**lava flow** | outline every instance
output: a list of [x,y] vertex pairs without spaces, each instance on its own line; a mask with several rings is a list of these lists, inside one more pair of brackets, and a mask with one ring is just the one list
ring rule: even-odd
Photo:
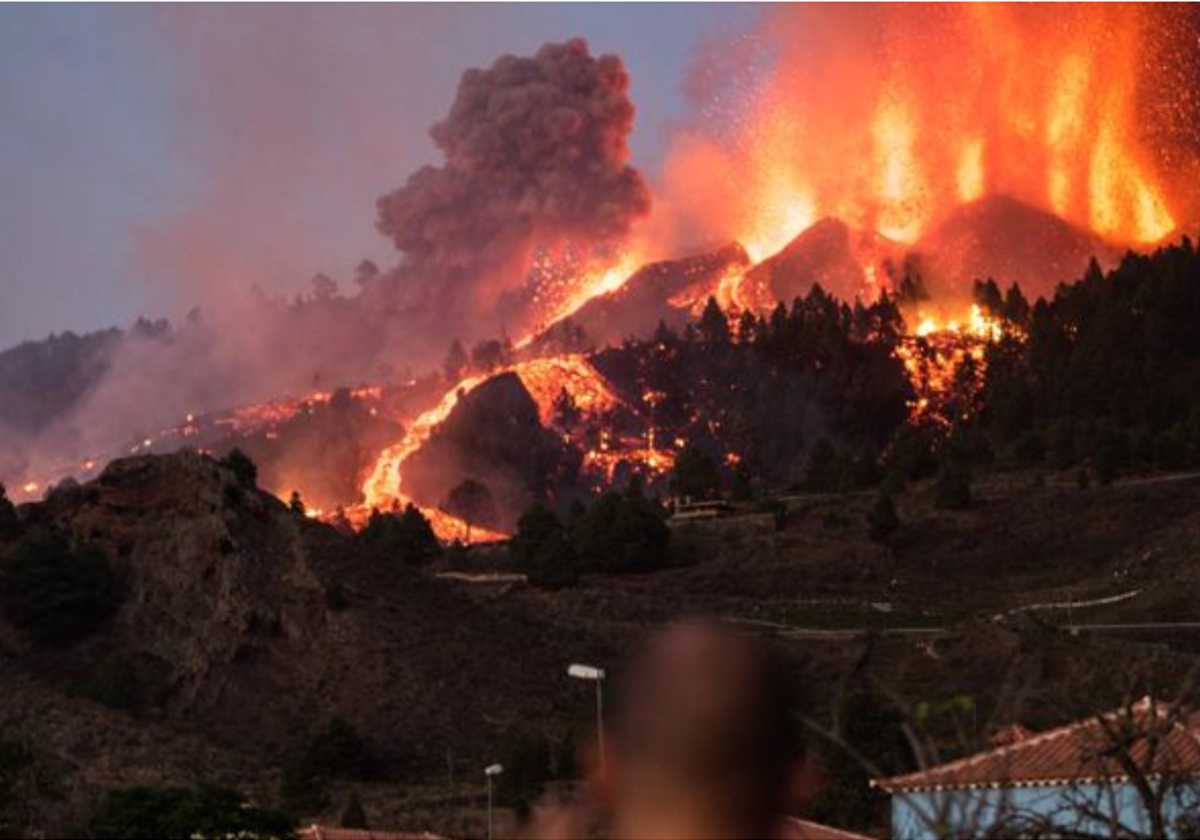
[[[583,356],[565,355],[522,362],[485,374],[475,374],[465,377],[450,388],[435,406],[419,415],[410,425],[403,439],[380,454],[362,486],[363,504],[352,516],[361,519],[372,509],[385,509],[410,503],[403,490],[402,473],[404,462],[425,443],[438,425],[443,422],[466,395],[489,379],[507,372],[517,375],[538,407],[539,418],[543,424],[549,424],[554,411],[555,400],[565,391],[582,413],[590,415],[612,410],[620,403],[602,378]],[[465,522],[441,510],[426,507],[422,510],[429,518],[438,537],[447,540],[461,538],[467,531]],[[474,541],[497,539],[505,536],[473,526],[470,533]]]
[[[1189,118],[1194,26],[1176,25],[1178,11],[1137,5],[1025,8],[1003,4],[849,7],[793,5],[768,9],[760,46],[770,59],[747,74],[726,73],[711,118],[677,134],[656,187],[653,217],[640,229],[649,205],[648,188],[628,161],[627,139],[634,113],[623,68],[614,56],[593,63],[582,41],[547,47],[533,60],[506,58],[494,70],[464,76],[464,104],[433,131],[447,159],[381,200],[380,228],[404,254],[399,271],[416,300],[437,300],[420,313],[436,323],[477,316],[461,338],[474,340],[503,330],[503,316],[487,309],[502,291],[520,304],[522,333],[500,367],[458,380],[433,402],[427,377],[401,401],[385,403],[381,387],[351,393],[370,413],[358,429],[337,428],[354,442],[354,470],[324,470],[347,484],[317,497],[325,507],[362,492],[351,518],[411,502],[402,479],[405,466],[467,394],[501,372],[518,376],[550,428],[564,391],[585,418],[586,433],[556,429],[583,448],[583,470],[612,483],[623,461],[659,476],[671,467],[679,444],[656,441],[653,398],[618,394],[573,343],[571,354],[534,358],[555,343],[534,340],[573,315],[577,334],[601,343],[648,336],[659,319],[674,330],[699,317],[712,297],[727,315],[766,312],[819,284],[848,303],[891,291],[913,264],[936,296],[927,312],[909,313],[911,329],[896,349],[913,386],[910,420],[948,425],[975,411],[988,348],[1013,328],[973,307],[956,319],[934,311],[953,297],[943,279],[962,285],[990,276],[1037,296],[1079,276],[1089,257],[1116,260],[1123,249],[1160,242],[1196,214],[1189,167],[1177,162]],[[158,434],[136,436],[106,457],[216,444],[259,433],[268,440],[306,405],[330,402],[332,394],[319,393],[195,417]],[[385,271],[364,284],[360,298],[337,298],[338,311],[371,324],[382,301],[408,299],[387,284],[395,278]],[[737,259],[712,268],[711,258],[657,259],[697,244],[737,242]],[[530,131],[530,110],[507,113],[527,75],[550,120]],[[104,458],[92,451],[63,457],[59,475],[92,476]],[[424,507],[440,537],[458,538],[466,524],[434,507]],[[34,496],[52,470],[19,476],[17,498]],[[383,448],[362,476],[358,446],[371,453],[397,435],[392,420],[405,422],[401,439]],[[506,277],[530,282],[497,291],[497,252]],[[516,203],[500,208],[482,198],[510,192]],[[554,88],[578,73],[595,84]],[[315,323],[329,299],[307,307]],[[1035,268],[1052,284],[1032,289]],[[597,316],[585,303],[615,303]],[[472,527],[477,540],[501,536]],[[512,153],[535,139],[538,148]]]
[[917,312],[915,330],[904,338],[897,347],[896,353],[903,362],[915,395],[909,406],[912,422],[930,421],[942,426],[949,426],[953,421],[966,419],[973,409],[972,401],[982,385],[986,371],[986,348],[989,342],[998,341],[1005,333],[1005,326],[998,320],[984,314],[978,305],[972,305],[965,318],[944,320],[925,312]]

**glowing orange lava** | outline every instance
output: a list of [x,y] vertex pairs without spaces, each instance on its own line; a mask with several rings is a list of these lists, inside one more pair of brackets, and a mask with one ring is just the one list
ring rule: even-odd
[[720,128],[735,139],[693,131],[680,137],[665,167],[664,212],[682,217],[675,225],[732,235],[744,243],[756,262],[770,255],[818,219],[832,215],[857,228],[877,231],[900,243],[912,244],[956,206],[991,195],[1004,195],[1047,210],[1119,244],[1138,245],[1158,242],[1175,230],[1179,211],[1171,205],[1191,198],[1167,193],[1159,170],[1167,155],[1146,139],[1142,107],[1149,93],[1161,100],[1179,82],[1174,66],[1195,45],[1183,43],[1189,27],[1170,24],[1176,11],[1141,5],[1080,4],[1039,9],[1036,4],[852,4],[845,6],[786,4],[769,9],[761,35],[778,58],[764,80],[729,100],[741,103]]
[[[978,305],[973,305],[959,317],[944,318],[922,311],[915,314],[915,329],[897,346],[896,353],[903,363],[915,395],[909,405],[910,419],[915,422],[928,421],[945,426],[970,416],[971,402],[982,386],[986,372],[986,348],[988,343],[1000,340],[1008,327],[1000,321],[985,314]],[[953,409],[958,415],[952,417],[950,405],[957,399]]]
[[535,328],[515,342],[516,349],[523,349],[545,328],[571,316],[592,299],[618,290],[644,262],[644,257],[640,250],[631,246],[622,251],[614,260],[606,264],[593,267],[580,278],[572,278],[560,285],[559,294],[556,300],[548,302],[544,315]]
[[[547,425],[553,416],[555,401],[563,391],[570,395],[579,409],[587,414],[612,410],[619,402],[598,373],[583,356],[565,355],[522,362],[494,372],[468,376],[450,388],[437,404],[417,417],[409,426],[403,440],[381,453],[362,486],[364,504],[353,515],[361,520],[371,508],[387,509],[395,505],[403,506],[411,501],[403,492],[402,471],[404,462],[428,440],[434,429],[448,417],[460,400],[488,379],[505,372],[516,373],[537,405],[541,422]],[[445,540],[464,538],[467,526],[460,519],[437,509],[423,508],[439,537]],[[505,536],[473,526],[471,530],[472,541],[488,541]]]

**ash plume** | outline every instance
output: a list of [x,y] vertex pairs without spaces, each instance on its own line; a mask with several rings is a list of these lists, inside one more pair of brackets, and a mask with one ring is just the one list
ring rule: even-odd
[[567,42],[546,44],[530,59],[506,54],[486,70],[472,69],[464,73],[448,116],[431,128],[430,135],[445,158],[441,166],[426,166],[413,173],[402,187],[378,199],[378,228],[404,255],[398,274],[418,281],[428,303],[489,306],[503,290],[521,282],[533,245],[614,240],[625,235],[634,221],[649,212],[650,192],[638,171],[629,165],[628,137],[633,125],[634,107],[628,96],[629,75],[616,55],[592,56],[581,38]]

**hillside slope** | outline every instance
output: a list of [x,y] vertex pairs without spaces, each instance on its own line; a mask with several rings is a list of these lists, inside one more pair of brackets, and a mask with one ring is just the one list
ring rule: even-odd
[[[36,525],[57,527],[100,548],[111,559],[122,581],[126,599],[107,628],[76,646],[58,653],[29,650],[7,632],[2,639],[14,661],[46,682],[68,691],[94,679],[101,663],[120,662],[142,688],[147,716],[206,733],[219,742],[252,749],[273,763],[337,715],[361,731],[387,768],[403,774],[434,762],[481,760],[494,734],[524,721],[555,716],[565,694],[557,676],[567,659],[545,628],[475,603],[456,589],[400,564],[396,558],[375,556],[356,541],[295,514],[268,494],[242,488],[234,476],[208,457],[186,451],[172,456],[134,458],[112,463],[96,482],[59,492],[27,513]],[[329,606],[335,583],[347,605]]]

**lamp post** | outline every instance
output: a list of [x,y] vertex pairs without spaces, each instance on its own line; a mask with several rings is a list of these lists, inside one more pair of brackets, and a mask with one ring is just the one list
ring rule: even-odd
[[493,764],[484,769],[487,782],[487,795],[488,799],[487,810],[487,840],[492,840],[493,836],[493,778],[503,773],[504,767],[499,764]]
[[599,765],[602,776],[605,769],[605,751],[603,727],[603,713],[602,684],[605,677],[605,671],[601,668],[580,664],[570,664],[567,673],[571,678],[595,682],[596,696],[597,736],[599,755]]

